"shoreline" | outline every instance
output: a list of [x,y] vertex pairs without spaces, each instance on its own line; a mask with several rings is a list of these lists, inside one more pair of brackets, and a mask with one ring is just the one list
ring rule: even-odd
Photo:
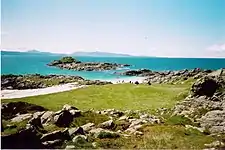
[[17,90],[1,90],[1,99],[8,99],[21,98],[34,96],[50,94],[55,93],[63,92],[72,90],[82,88],[87,87],[87,85],[79,85],[76,83],[67,83],[69,84],[58,85],[50,87],[44,88],[33,89]]
[[147,80],[147,77],[139,77],[134,76],[130,77],[123,77],[115,79],[104,79],[106,80],[99,79],[102,81],[106,81],[114,83],[113,84],[128,83],[132,82],[133,83],[137,81],[140,83],[143,83],[146,78]]
[[[79,85],[76,83],[66,83],[68,84],[57,85],[49,87],[43,88],[32,89],[16,90],[1,90],[1,99],[7,99],[22,98],[34,96],[50,94],[55,93],[63,92],[72,90],[82,88],[88,87],[88,85]],[[133,84],[136,80],[137,81],[142,84],[145,78],[146,77],[126,77],[128,78],[112,79],[105,79],[107,80],[102,79],[99,81],[106,81],[114,83],[112,84],[117,84],[128,83],[131,81]]]

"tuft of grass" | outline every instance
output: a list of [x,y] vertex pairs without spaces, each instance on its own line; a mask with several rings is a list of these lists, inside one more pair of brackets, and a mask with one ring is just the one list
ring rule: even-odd
[[[29,120],[25,120],[20,122],[10,122],[10,120],[2,120],[2,125],[4,129],[4,131],[0,133],[3,135],[8,135],[16,133],[25,128],[28,121]],[[11,128],[7,128],[7,125],[13,126]]]
[[190,119],[183,116],[170,116],[170,117],[166,119],[165,123],[169,125],[192,125],[193,123]]
[[114,131],[118,131],[119,130],[123,131],[127,129],[130,125],[130,123],[126,121],[122,120],[120,121],[115,121],[115,126],[113,128]]
[[102,139],[105,138],[118,138],[119,136],[119,134],[115,133],[104,132],[100,132],[98,136],[98,138]]
[[88,110],[92,108],[96,110],[108,109],[113,108],[121,110],[142,110],[151,111],[157,108],[163,107],[170,108],[174,106],[176,102],[184,98],[184,93],[188,91],[188,85],[180,85],[158,84],[154,84],[150,86],[142,84],[138,85],[128,84],[115,84],[111,85],[98,86],[96,85],[85,88],[79,89],[58,93],[23,98],[2,100],[2,102],[21,101],[27,102],[43,106],[50,110],[56,111],[62,108],[63,105],[66,104],[72,105],[80,109],[84,110]]
[[78,127],[91,122],[91,123],[95,123],[93,124],[97,125],[105,121],[109,120],[109,117],[105,115],[95,113],[90,111],[87,111],[80,114],[82,115],[76,118],[74,118],[73,123],[72,121],[71,127]]

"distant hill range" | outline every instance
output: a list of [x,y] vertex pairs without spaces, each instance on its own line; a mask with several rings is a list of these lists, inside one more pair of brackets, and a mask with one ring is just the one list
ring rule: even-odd
[[101,52],[97,51],[95,52],[75,52],[70,55],[75,56],[83,56],[98,57],[129,57],[133,55],[125,54],[111,53],[105,52]]
[[9,51],[1,50],[1,55],[22,55],[20,54],[28,55],[61,55],[63,54],[59,54],[47,52],[43,52],[36,50],[31,50],[23,52],[17,51]]
[[95,52],[76,52],[69,54],[62,54],[47,52],[43,52],[36,50],[31,50],[24,52],[13,51],[9,51],[1,50],[1,55],[17,55],[24,54],[31,55],[29,54],[38,55],[63,55],[76,56],[80,56],[97,57],[129,57],[133,55],[123,54],[112,53],[104,52],[97,52],[99,51]]

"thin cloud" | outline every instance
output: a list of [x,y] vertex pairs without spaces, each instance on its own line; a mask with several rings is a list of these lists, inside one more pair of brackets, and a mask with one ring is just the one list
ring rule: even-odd
[[225,52],[225,43],[223,44],[216,44],[209,47],[208,50],[216,52]]

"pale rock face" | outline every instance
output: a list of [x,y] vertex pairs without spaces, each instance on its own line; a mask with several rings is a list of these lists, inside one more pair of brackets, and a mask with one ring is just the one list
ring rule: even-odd
[[216,133],[225,133],[225,110],[213,110],[215,111],[210,111],[203,116],[202,117],[200,120],[201,126],[209,129],[211,131],[209,132]]
[[10,122],[19,122],[32,118],[33,115],[31,114],[20,114],[22,115],[18,115],[10,120],[12,121]]
[[107,121],[106,121],[100,124],[99,127],[106,129],[110,129],[116,124],[112,121],[114,120],[109,120]]
[[119,133],[108,130],[107,130],[100,128],[96,128],[91,130],[90,129],[89,133],[93,134],[95,138],[115,138],[120,136]]
[[53,116],[54,112],[52,111],[46,111],[41,117],[41,123],[44,124],[50,122],[52,119],[53,121]]
[[81,127],[77,127],[79,128],[72,128],[68,129],[69,135],[71,136],[80,134],[84,135],[85,134],[83,128]]
[[94,123],[87,123],[87,124],[80,126],[84,129],[83,130],[87,132],[91,130],[95,125]]
[[77,148],[73,145],[67,145],[65,149],[74,149]]
[[72,139],[73,143],[82,143],[84,140],[86,143],[87,139],[87,136],[83,135],[78,135],[76,136]]

